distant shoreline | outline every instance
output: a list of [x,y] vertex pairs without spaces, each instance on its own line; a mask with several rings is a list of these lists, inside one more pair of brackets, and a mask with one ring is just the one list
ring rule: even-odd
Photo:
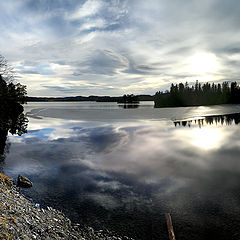
[[[81,96],[76,96],[72,97],[27,97],[27,102],[82,102],[86,101],[105,102],[121,102],[123,98],[122,96],[115,97],[107,96],[87,96],[89,97]],[[154,96],[150,95],[136,95],[139,101],[154,101]]]

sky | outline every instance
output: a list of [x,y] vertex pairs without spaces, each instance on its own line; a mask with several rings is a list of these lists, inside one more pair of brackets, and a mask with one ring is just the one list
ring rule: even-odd
[[191,84],[197,80],[204,82],[240,81],[240,69],[240,2],[235,0],[141,0],[18,0],[0,1],[1,14],[0,19],[0,52],[14,68],[19,82],[27,86],[29,96],[72,96],[105,95],[118,96],[124,94],[155,94],[156,91],[168,89],[171,83],[187,82]]

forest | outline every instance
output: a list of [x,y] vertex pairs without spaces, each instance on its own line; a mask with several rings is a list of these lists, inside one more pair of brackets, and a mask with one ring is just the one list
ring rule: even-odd
[[185,84],[181,83],[177,84],[171,84],[170,91],[168,90],[164,92],[159,91],[155,93],[154,100],[154,107],[173,107],[196,106],[205,105],[228,104],[236,104],[240,103],[240,86],[235,82],[224,82],[221,84],[209,83],[207,82],[202,84],[196,81],[195,85],[190,85],[186,82]]

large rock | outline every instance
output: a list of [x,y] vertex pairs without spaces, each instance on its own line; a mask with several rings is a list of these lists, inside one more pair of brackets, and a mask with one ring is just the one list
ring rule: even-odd
[[33,186],[33,184],[28,178],[23,176],[19,174],[18,177],[17,186],[27,188],[29,188]]

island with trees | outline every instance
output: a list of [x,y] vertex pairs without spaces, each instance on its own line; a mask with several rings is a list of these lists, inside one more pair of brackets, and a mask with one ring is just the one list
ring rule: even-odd
[[122,98],[119,99],[118,103],[131,104],[138,104],[139,102],[138,97],[136,95],[130,94],[124,94]]
[[240,86],[235,82],[224,82],[221,84],[209,83],[207,82],[202,84],[196,81],[195,85],[190,86],[187,82],[185,84],[181,83],[177,84],[171,84],[170,91],[161,92],[161,91],[155,93],[154,99],[154,106],[158,108],[163,107],[176,107],[195,106],[206,105],[229,104],[240,104]]

